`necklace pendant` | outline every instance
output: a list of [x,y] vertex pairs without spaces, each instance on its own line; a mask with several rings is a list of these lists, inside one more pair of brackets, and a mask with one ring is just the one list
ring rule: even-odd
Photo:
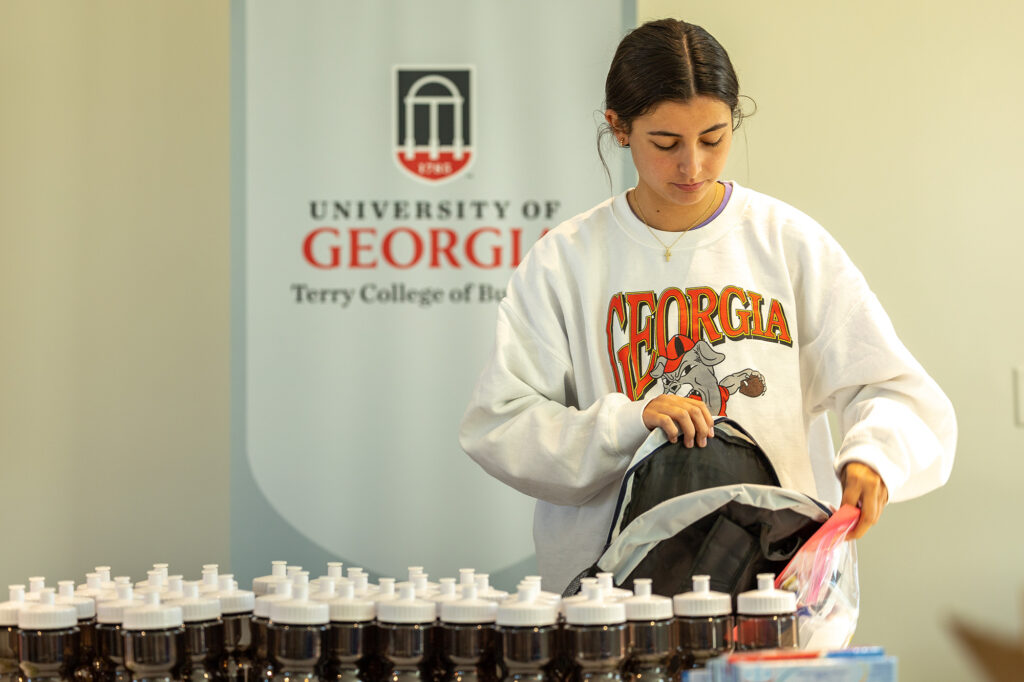
[[670,249],[666,248],[665,253],[665,259],[667,262],[670,261],[671,253]]

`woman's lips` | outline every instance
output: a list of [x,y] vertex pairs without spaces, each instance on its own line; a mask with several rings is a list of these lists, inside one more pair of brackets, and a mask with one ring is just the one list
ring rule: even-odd
[[696,192],[703,186],[703,182],[692,184],[672,183],[674,187],[675,187],[685,192]]

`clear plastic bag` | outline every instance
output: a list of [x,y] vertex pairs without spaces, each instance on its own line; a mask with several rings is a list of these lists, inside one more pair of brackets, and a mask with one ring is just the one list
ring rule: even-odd
[[846,541],[847,534],[859,523],[860,508],[843,504],[800,549],[776,580],[776,588],[796,592],[799,626],[799,643],[801,648],[813,650],[845,648],[849,643],[855,631],[859,614],[859,586],[855,543]]

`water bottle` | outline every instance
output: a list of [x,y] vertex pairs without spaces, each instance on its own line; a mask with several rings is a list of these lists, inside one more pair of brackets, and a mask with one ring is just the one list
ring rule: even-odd
[[100,682],[131,682],[132,676],[125,663],[122,627],[125,610],[139,606],[139,602],[134,598],[132,585],[130,581],[118,585],[116,589],[117,599],[103,601],[97,604],[96,645],[96,663],[97,677]]
[[219,575],[220,590],[214,595],[220,601],[221,619],[224,625],[225,655],[225,676],[228,682],[252,682],[253,667],[253,615],[255,604],[255,595],[252,591],[239,590],[231,574]]
[[708,660],[732,651],[733,633],[732,600],[730,594],[710,591],[710,577],[706,575],[696,575],[692,577],[693,591],[673,596],[673,610],[676,618],[677,651],[683,671],[704,668]]
[[38,591],[37,602],[18,611],[19,645],[19,664],[23,682],[73,682],[80,641],[76,609],[69,605],[56,604],[54,588],[45,588]]
[[633,582],[635,596],[621,600],[625,607],[629,633],[628,655],[624,670],[637,682],[668,682],[672,677],[670,669],[675,650],[673,631],[673,607],[671,598],[652,594],[652,580],[637,578]]
[[798,625],[796,611],[796,596],[793,592],[775,589],[774,584],[775,574],[766,573],[757,575],[758,589],[739,594],[737,601],[737,624],[736,649],[740,651],[775,648],[798,648]]
[[540,582],[529,581],[520,584],[516,596],[499,605],[496,616],[496,624],[500,635],[504,665],[510,682],[548,682],[553,679],[550,668],[555,660],[558,630],[558,606],[549,600],[540,600]]
[[319,682],[325,679],[326,647],[329,618],[329,608],[326,603],[310,600],[308,578],[301,575],[293,589],[293,599],[273,602],[270,607],[270,621],[268,627],[268,646],[274,679],[283,682]]
[[142,605],[124,610],[123,630],[125,665],[131,673],[133,682],[176,682],[182,680],[186,662],[186,638],[181,607],[161,604],[159,594],[152,585],[147,585]]

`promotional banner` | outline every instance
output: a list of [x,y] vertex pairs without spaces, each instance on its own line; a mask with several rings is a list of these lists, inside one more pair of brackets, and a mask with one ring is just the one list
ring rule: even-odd
[[233,6],[235,329],[235,421],[232,469],[232,559],[236,575],[266,573],[271,559],[340,560],[378,575],[403,578],[409,565],[423,565],[433,576],[456,575],[462,566],[515,580],[532,570],[532,501],[491,478],[461,451],[457,437],[461,414],[492,345],[496,309],[513,270],[544,231],[623,188],[620,155],[610,152],[608,178],[596,146],[606,72],[618,40],[633,23],[632,3],[613,0],[470,2],[464,0],[323,2],[237,2]]

